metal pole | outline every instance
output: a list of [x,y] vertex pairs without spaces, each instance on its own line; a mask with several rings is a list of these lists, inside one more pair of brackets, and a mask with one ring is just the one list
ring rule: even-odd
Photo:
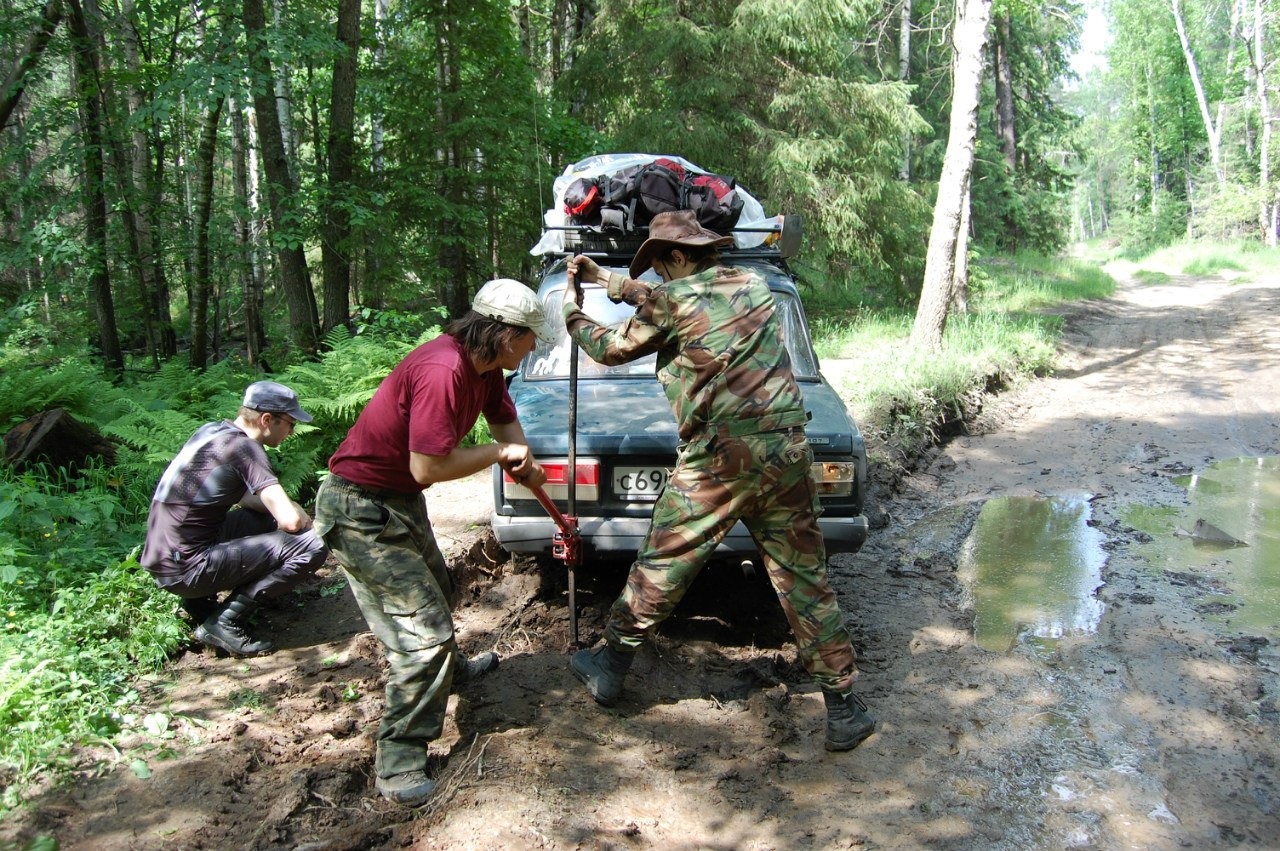
[[[576,482],[577,478],[576,449],[578,364],[579,347],[575,340],[570,336],[569,387],[568,433],[568,464],[569,474],[567,500],[568,515],[573,518],[575,523],[578,515],[576,508]],[[568,599],[571,641],[572,648],[576,649],[579,643],[579,635],[576,604],[576,589],[575,560],[566,560],[568,588]]]

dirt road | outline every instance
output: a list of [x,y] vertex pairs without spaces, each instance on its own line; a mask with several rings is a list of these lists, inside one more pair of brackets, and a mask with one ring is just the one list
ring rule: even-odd
[[[1071,314],[1061,372],[991,401],[969,435],[952,441],[880,503],[888,520],[859,555],[835,559],[831,570],[860,653],[860,689],[882,724],[854,753],[834,755],[822,751],[822,700],[795,663],[786,628],[766,587],[725,566],[712,567],[633,668],[623,700],[612,710],[596,708],[567,670],[564,582],[555,568],[507,560],[485,540],[486,491],[483,479],[429,494],[443,544],[469,588],[458,614],[460,641],[470,651],[496,646],[505,658],[497,672],[458,695],[446,736],[432,747],[441,789],[432,803],[416,812],[389,804],[372,793],[372,732],[381,707],[381,655],[340,579],[331,577],[270,614],[270,627],[286,647],[267,657],[236,661],[194,649],[143,691],[151,715],[113,753],[86,754],[74,788],[48,791],[0,827],[0,841],[54,835],[64,848],[546,849],[1145,848],[1280,847],[1277,626],[1247,629],[1220,614],[1250,603],[1234,588],[1230,551],[1186,567],[1152,559],[1147,550],[1164,531],[1137,528],[1148,511],[1178,512],[1189,503],[1179,477],[1226,459],[1280,455],[1280,284],[1176,279],[1158,286],[1126,284],[1114,299],[1089,304]],[[1097,620],[1042,637],[1021,633],[996,651],[974,642],[975,596],[963,580],[965,542],[987,501],[1011,497],[1074,499],[1102,554]],[[594,641],[625,567],[594,564],[580,576],[583,639]],[[1205,605],[1205,589],[1234,604]]]

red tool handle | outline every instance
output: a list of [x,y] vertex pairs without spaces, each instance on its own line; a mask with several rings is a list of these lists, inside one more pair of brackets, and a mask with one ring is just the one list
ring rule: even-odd
[[530,490],[548,513],[562,532],[572,531],[576,532],[576,523],[571,525],[568,518],[561,512],[542,487],[533,487],[526,484],[525,486]]
[[524,485],[531,491],[555,523],[559,530],[553,538],[552,556],[567,563],[567,567],[572,568],[581,563],[581,539],[576,517],[564,515],[541,487]]

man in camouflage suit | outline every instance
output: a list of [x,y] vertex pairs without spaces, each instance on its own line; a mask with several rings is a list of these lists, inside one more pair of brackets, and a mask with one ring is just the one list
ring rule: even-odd
[[[602,269],[587,255],[571,259],[563,312],[569,333],[592,359],[611,366],[657,352],[657,376],[674,410],[681,442],[676,466],[655,505],[649,533],[631,569],[625,589],[612,607],[603,647],[574,654],[570,666],[597,702],[608,707],[619,697],[625,675],[645,635],[669,616],[726,533],[741,519],[754,538],[795,637],[803,665],[823,690],[828,715],[825,746],[829,750],[851,750],[873,732],[876,723],[851,688],[857,673],[851,640],[826,575],[825,547],[817,520],[820,509],[811,471],[813,461],[804,428],[807,418],[800,389],[792,373],[770,289],[758,272],[719,264],[718,248],[734,241],[702,227],[690,210],[655,215],[647,238],[630,264],[631,279]],[[616,327],[602,327],[583,313],[576,281],[603,283],[610,298],[636,306],[636,314]],[[651,265],[664,282],[654,287],[634,279]]]

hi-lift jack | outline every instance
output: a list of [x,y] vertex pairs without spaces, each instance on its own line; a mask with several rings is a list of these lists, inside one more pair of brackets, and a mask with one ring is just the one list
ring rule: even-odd
[[563,514],[546,493],[542,487],[531,487],[531,491],[553,520],[558,529],[553,538],[552,557],[564,562],[571,569],[581,564],[582,544],[577,518]]

